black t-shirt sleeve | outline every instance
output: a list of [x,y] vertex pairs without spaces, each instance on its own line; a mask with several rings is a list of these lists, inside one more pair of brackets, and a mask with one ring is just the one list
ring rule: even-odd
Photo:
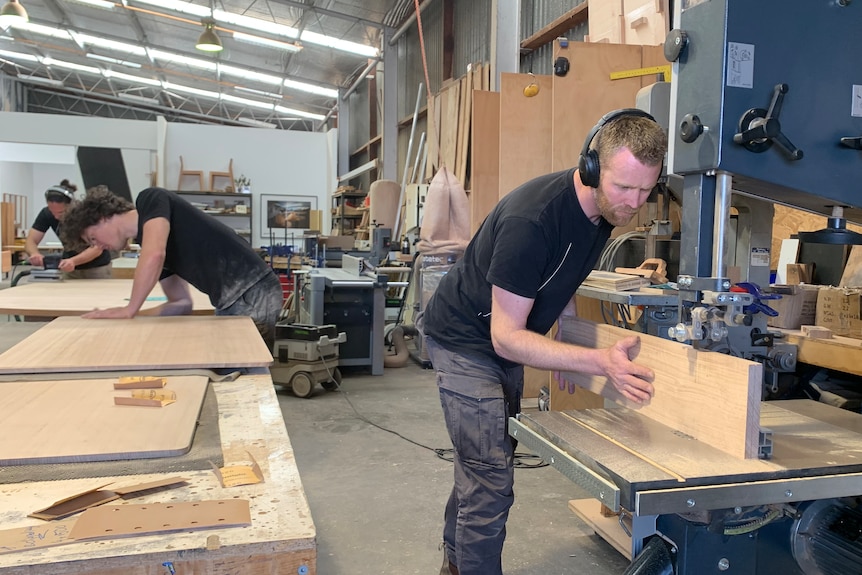
[[509,217],[501,220],[495,233],[495,240],[489,268],[486,278],[489,283],[525,298],[535,299],[542,282],[542,274],[546,264],[547,242],[543,231],[535,222],[519,217]]
[[[171,218],[171,208],[170,199],[168,193],[158,188],[149,188],[139,193],[135,203],[138,214],[138,235],[135,241],[140,244],[144,241],[143,232],[144,224],[149,221],[155,218],[162,217],[166,219],[170,222]],[[174,274],[173,272],[163,267],[159,280],[161,280]]]
[[31,228],[45,234],[50,229],[54,227],[56,220],[49,210],[47,208],[43,208],[38,214]]

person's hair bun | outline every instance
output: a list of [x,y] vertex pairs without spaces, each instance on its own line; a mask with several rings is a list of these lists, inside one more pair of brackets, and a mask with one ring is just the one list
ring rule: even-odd
[[77,191],[77,186],[69,182],[68,179],[65,179],[61,181],[60,186],[64,187],[68,189],[73,192]]

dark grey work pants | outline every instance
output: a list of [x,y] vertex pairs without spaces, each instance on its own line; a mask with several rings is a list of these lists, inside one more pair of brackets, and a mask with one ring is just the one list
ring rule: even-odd
[[505,524],[514,499],[513,440],[507,435],[507,417],[520,412],[520,400],[523,390],[523,367],[503,369],[489,358],[478,355],[465,355],[449,351],[426,336],[425,341],[432,364],[437,373],[437,381],[446,424],[454,449],[454,486],[445,510],[444,541],[450,561],[458,567],[460,575],[502,575],[501,555],[506,532]]
[[283,293],[279,278],[273,273],[269,273],[243,293],[234,303],[223,309],[216,310],[215,315],[240,315],[250,316],[267,346],[272,353],[275,339],[275,326],[283,306]]

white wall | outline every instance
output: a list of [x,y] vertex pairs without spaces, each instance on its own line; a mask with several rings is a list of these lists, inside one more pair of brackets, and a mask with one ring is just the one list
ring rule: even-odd
[[[33,144],[121,148],[132,195],[150,186],[151,176],[161,168],[160,182],[168,189],[176,189],[179,170],[179,155],[183,156],[187,169],[204,171],[208,188],[210,171],[226,171],[232,157],[235,178],[243,174],[251,179],[253,196],[253,246],[269,244],[268,233],[262,237],[260,222],[260,198],[261,194],[312,196],[317,199],[317,209],[323,210],[323,231],[330,230],[329,195],[336,186],[335,173],[334,130],[326,134],[253,128],[171,123],[161,120],[152,122],[103,118],[8,112],[0,112],[0,142],[25,144],[33,151]],[[29,197],[27,227],[44,204],[44,190],[66,178],[83,188],[78,164],[38,163],[0,162],[0,191],[23,194]]]
[[[334,188],[331,183],[328,135],[323,133],[298,132],[249,127],[212,126],[172,123],[167,125],[165,148],[165,175],[164,186],[168,189],[177,189],[181,154],[186,170],[200,170],[204,172],[205,186],[209,187],[209,172],[214,171],[226,171],[232,158],[235,179],[243,175],[251,180],[253,199],[253,246],[269,245],[269,231],[264,229],[262,235],[260,196],[268,195],[310,196],[316,198],[316,208],[327,214],[323,228],[328,231],[329,193]],[[194,184],[188,179],[184,179],[183,190],[194,190]],[[284,243],[284,232],[274,234],[278,243]],[[295,244],[302,238],[299,232]]]

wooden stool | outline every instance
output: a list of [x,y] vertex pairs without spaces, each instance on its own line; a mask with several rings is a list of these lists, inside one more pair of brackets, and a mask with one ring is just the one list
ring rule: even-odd
[[[234,178],[232,168],[232,158],[229,163],[229,167],[227,172],[223,172],[213,171],[210,172],[210,188],[211,192],[216,190],[215,182],[217,178],[228,178],[228,186],[234,186]],[[236,192],[237,190],[233,190]]]
[[180,156],[180,169],[177,187],[177,191],[182,190],[182,182],[184,177],[197,177],[199,184],[198,191],[204,191],[204,178],[203,171],[198,170],[194,171],[185,170],[182,156]]

